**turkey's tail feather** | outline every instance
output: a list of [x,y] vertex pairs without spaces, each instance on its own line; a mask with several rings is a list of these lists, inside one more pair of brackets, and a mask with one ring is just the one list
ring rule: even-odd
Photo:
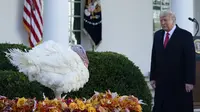
[[6,53],[6,57],[8,58],[12,65],[16,66],[19,71],[19,72],[23,72],[25,75],[30,74],[32,74],[28,76],[30,81],[31,81],[35,80],[32,78],[36,76],[33,76],[38,73],[40,69],[38,68],[36,64],[34,64],[34,61],[29,57],[32,57],[27,55],[29,55],[26,50],[25,52],[18,49],[9,49],[9,52],[4,52]]

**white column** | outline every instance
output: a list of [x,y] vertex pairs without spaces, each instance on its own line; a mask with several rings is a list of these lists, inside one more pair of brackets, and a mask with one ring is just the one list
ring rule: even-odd
[[68,27],[69,23],[68,18],[68,0],[44,0],[44,34],[44,41],[51,40],[52,40],[59,43],[65,47],[68,48],[69,42],[69,36]]
[[178,26],[189,31],[193,34],[195,33],[194,24],[194,23],[188,20],[189,17],[193,18],[194,16],[194,0],[171,0],[172,10],[175,13],[176,17],[176,22]]

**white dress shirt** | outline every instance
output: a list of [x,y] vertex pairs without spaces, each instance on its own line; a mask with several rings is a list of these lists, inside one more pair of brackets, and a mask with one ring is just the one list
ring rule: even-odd
[[[176,25],[174,25],[174,27],[168,32],[169,34],[169,39],[170,39],[172,35],[176,28]],[[163,43],[164,43],[166,36],[167,32],[165,30],[164,38],[163,39]]]

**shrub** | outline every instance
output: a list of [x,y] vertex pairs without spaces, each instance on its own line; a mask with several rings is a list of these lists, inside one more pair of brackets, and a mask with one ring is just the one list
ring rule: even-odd
[[[105,90],[111,90],[112,92],[116,92],[120,94],[121,95],[131,95],[131,94],[143,100],[148,105],[143,105],[143,112],[150,112],[151,110],[151,99],[152,99],[150,91],[141,72],[139,68],[126,57],[120,54],[115,53],[111,52],[87,52],[89,60],[89,66],[90,76],[89,81],[83,88],[76,92],[72,92],[67,94],[68,97],[73,97],[71,98],[77,97],[81,98],[82,97],[88,98],[92,96],[94,93],[94,91],[105,92]],[[44,92],[46,96],[52,98],[53,92],[48,88],[44,89],[37,85],[36,87],[29,84],[28,86],[27,81],[23,82],[17,80],[12,80],[15,84],[15,81],[18,83],[17,87],[21,88],[20,87],[24,86],[24,89],[20,89],[19,88],[18,93],[17,95],[34,97],[29,94],[30,91],[34,93],[31,94],[34,95],[39,98],[43,91]],[[11,85],[13,86],[8,86],[7,91],[4,95],[8,96],[9,91],[12,92],[12,89],[16,87],[16,84]],[[2,84],[4,84],[5,83],[0,83],[0,88],[3,92]],[[11,97],[16,96],[14,92],[12,93]],[[28,89],[33,88],[37,89],[35,91],[31,90]],[[9,64],[9,66],[13,66],[8,63],[3,63],[5,64]],[[10,75],[14,75],[11,72]],[[8,71],[6,74],[8,75]]]
[[21,97],[32,98],[36,97],[38,99],[42,99],[43,95],[43,92],[44,86],[40,85],[39,83],[35,81],[33,82],[29,82],[28,78],[22,73],[17,72],[13,71],[0,71],[0,95],[5,96],[9,98]]
[[10,70],[17,71],[17,68],[11,65],[10,61],[5,57],[5,52],[8,52],[8,49],[17,48],[18,48],[24,51],[26,49],[27,50],[31,49],[23,45],[19,44],[13,44],[5,43],[1,43],[0,46],[0,70]]

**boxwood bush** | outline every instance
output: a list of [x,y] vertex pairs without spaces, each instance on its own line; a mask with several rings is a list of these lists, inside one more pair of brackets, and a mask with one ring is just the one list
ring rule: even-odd
[[5,57],[5,52],[8,52],[8,49],[16,48],[20,49],[24,51],[24,50],[28,50],[31,49],[21,44],[13,44],[5,43],[1,43],[0,46],[0,70],[10,70],[17,71],[17,68],[11,65],[9,60]]
[[[87,53],[89,60],[89,68],[90,76],[89,80],[83,88],[76,92],[67,93],[67,96],[72,98],[77,97],[81,98],[82,97],[88,98],[92,96],[94,93],[94,91],[104,92],[107,90],[109,90],[113,92],[117,92],[121,95],[131,95],[131,94],[143,100],[143,102],[147,104],[148,105],[143,105],[143,112],[150,112],[151,110],[151,99],[152,99],[150,91],[141,72],[139,68],[126,57],[123,55],[117,53],[111,52],[87,52]],[[0,74],[0,94],[3,95],[7,96],[11,98],[18,96],[32,97],[36,97],[36,98],[41,100],[42,96],[43,91],[47,97],[52,98],[54,97],[53,92],[52,90],[41,85],[37,82],[29,82],[27,78],[24,74],[17,72],[15,67],[10,67],[12,66],[10,63],[1,63],[1,66],[5,66],[8,67],[3,69],[6,70],[14,70],[12,71],[1,71]],[[22,45],[5,45],[5,43],[3,49],[7,51],[7,48],[11,48],[10,46],[18,48],[18,47],[23,48],[23,49],[27,47],[22,47]],[[0,60],[4,59],[7,62],[9,61],[1,53]]]
[[0,71],[0,95],[5,96],[11,99],[17,97],[21,97],[32,98],[36,97],[38,99],[42,99],[43,97],[43,92],[45,88],[45,87],[41,85],[37,82],[36,81],[30,82],[29,81],[27,77],[22,73],[17,72],[13,71]]

